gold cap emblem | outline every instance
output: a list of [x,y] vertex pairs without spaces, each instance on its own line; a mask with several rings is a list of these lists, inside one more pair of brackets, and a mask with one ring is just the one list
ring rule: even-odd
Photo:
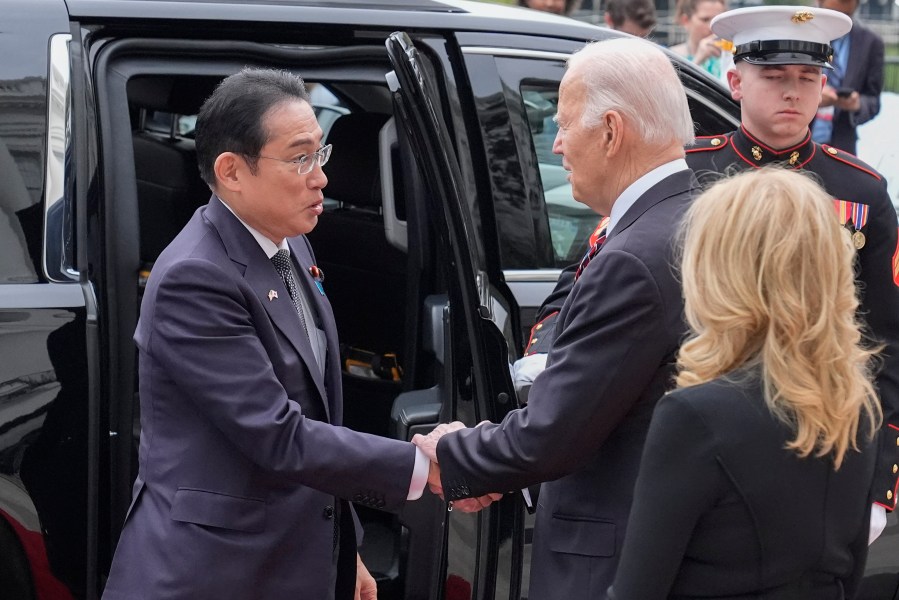
[[762,152],[760,147],[756,145],[751,148],[751,152],[753,157],[756,161],[760,161],[762,158]]
[[809,11],[798,11],[791,17],[791,21],[796,24],[800,24],[805,23],[814,19],[814,15]]

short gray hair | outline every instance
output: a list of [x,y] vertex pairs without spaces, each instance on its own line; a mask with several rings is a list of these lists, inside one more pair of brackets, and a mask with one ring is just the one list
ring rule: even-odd
[[589,44],[571,56],[568,62],[569,69],[578,69],[587,95],[581,123],[588,127],[595,126],[607,111],[616,110],[632,123],[647,144],[666,144],[675,142],[683,146],[694,142],[694,128],[683,86],[671,62],[661,50],[651,42],[633,38],[617,38]]

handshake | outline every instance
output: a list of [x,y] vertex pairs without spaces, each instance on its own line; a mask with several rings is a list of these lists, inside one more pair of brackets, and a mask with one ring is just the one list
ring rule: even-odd
[[[428,486],[431,492],[443,498],[443,491],[437,457],[437,445],[439,441],[445,434],[467,428],[462,422],[457,421],[450,423],[440,424],[426,436],[419,434],[413,436],[412,441],[430,460],[428,476]],[[502,498],[502,493],[489,493],[481,497],[456,500],[450,503],[451,508],[468,513],[477,512],[487,507],[494,502]],[[484,420],[481,424],[488,422]]]

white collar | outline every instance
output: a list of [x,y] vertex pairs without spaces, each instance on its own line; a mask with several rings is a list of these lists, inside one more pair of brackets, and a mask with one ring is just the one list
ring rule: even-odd
[[278,250],[287,250],[290,254],[290,249],[285,238],[277,245],[268,238],[249,225],[223,200],[219,198],[222,203],[246,228],[253,236],[262,249],[266,254],[266,256],[270,259],[276,254]]
[[615,201],[612,206],[606,231],[607,236],[611,233],[614,227],[635,202],[652,187],[667,177],[677,172],[688,169],[685,159],[680,158],[659,166],[640,177],[623,191]]

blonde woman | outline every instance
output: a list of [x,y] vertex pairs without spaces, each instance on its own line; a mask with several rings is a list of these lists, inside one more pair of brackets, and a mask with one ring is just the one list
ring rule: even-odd
[[679,352],[677,390],[662,398],[655,409],[643,455],[619,570],[609,595],[618,600],[686,599],[711,597],[812,600],[852,598],[866,562],[871,487],[875,457],[871,439],[882,418],[871,381],[872,350],[865,349],[855,315],[858,304],[853,278],[854,250],[848,233],[838,224],[830,197],[807,176],[783,169],[768,168],[744,173],[719,183],[694,201],[685,218],[681,269],[687,320],[693,332]]

